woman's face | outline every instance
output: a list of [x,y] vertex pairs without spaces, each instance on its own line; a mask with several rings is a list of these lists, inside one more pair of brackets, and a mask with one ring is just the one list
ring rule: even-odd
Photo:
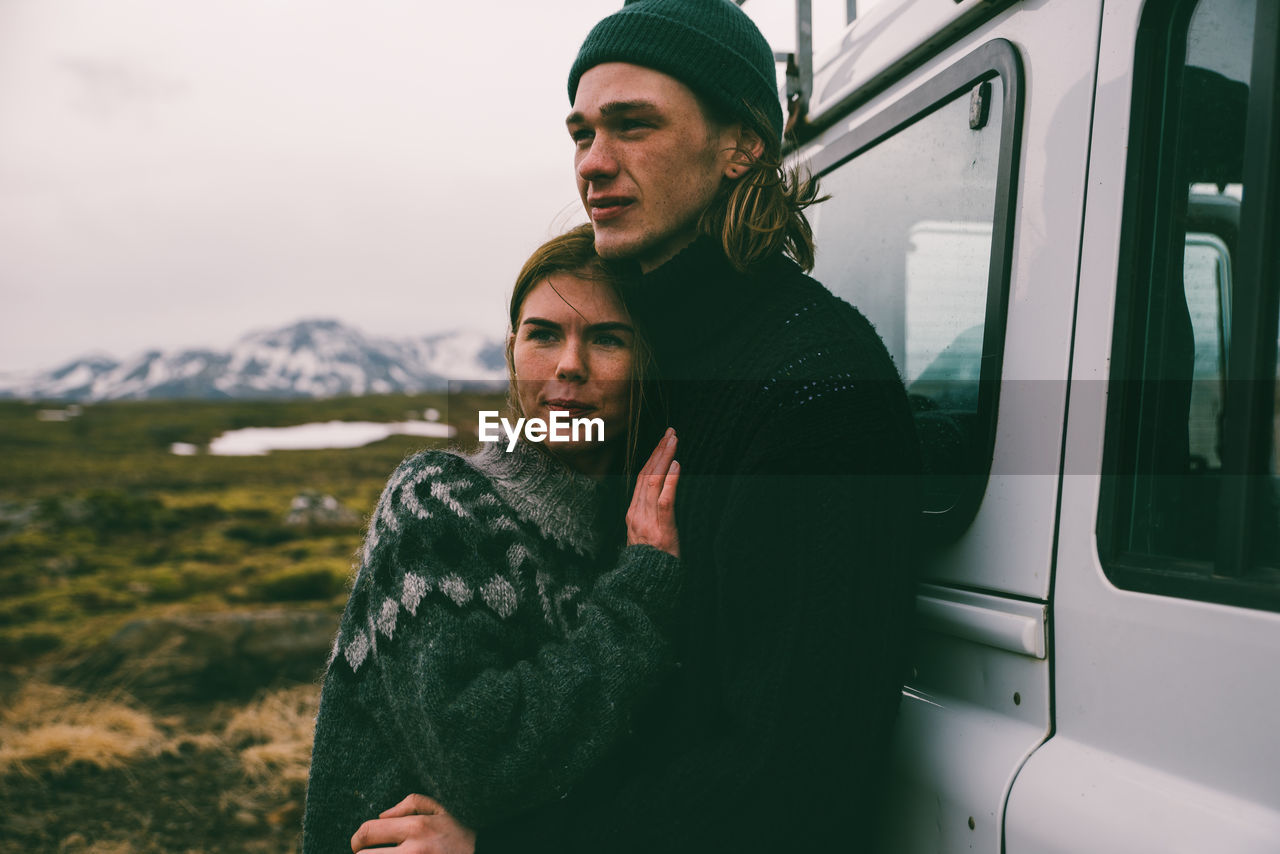
[[586,441],[587,430],[582,430],[578,442],[548,442],[546,447],[576,469],[590,473],[603,473],[615,458],[627,429],[631,382],[635,368],[635,335],[629,318],[611,286],[563,273],[551,276],[530,290],[521,305],[518,324],[513,333],[512,359],[516,376],[517,396],[525,417],[550,421],[553,409],[567,414],[567,418],[601,418],[604,423],[604,442]]

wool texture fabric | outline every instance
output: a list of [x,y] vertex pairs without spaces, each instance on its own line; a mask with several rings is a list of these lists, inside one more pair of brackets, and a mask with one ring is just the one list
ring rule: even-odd
[[628,307],[651,343],[666,390],[682,474],[675,502],[685,589],[673,639],[679,666],[637,713],[634,734],[565,799],[478,834],[476,854],[681,852],[869,851],[881,794],[887,786],[887,747],[908,663],[920,452],[905,391],[884,345],[867,319],[779,255],[748,274],[735,271],[714,239],[701,239],[626,289]]
[[620,482],[608,486],[567,469],[543,450],[522,442],[510,454],[495,444],[473,457],[430,451],[410,457],[391,475],[371,520],[354,586],[340,624],[321,694],[304,819],[305,853],[350,852],[350,839],[359,826],[413,793],[431,795],[468,827],[483,829],[522,810],[532,809],[564,794],[629,731],[632,711],[671,663],[668,636],[682,578],[677,558],[646,545],[617,549],[622,512]]
[[[594,66],[610,62],[624,62],[660,71],[674,77],[712,104],[755,130],[781,141],[784,123],[772,50],[752,20],[731,0],[640,0],[601,20],[588,34],[569,73],[568,88],[570,104],[574,102],[581,75]],[[759,110],[769,124],[763,128],[751,108]]]

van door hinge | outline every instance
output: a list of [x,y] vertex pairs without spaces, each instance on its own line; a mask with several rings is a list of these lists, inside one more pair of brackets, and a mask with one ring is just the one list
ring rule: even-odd
[[785,99],[787,114],[783,132],[784,136],[792,133],[804,112],[807,101],[801,79],[800,72],[795,53],[787,53],[775,52],[774,56],[776,61],[786,63],[785,76]]
[[[812,5],[812,0],[795,0],[795,19],[796,47],[793,53],[774,53],[775,61],[786,62],[786,96],[787,116],[783,135],[789,134],[803,122],[807,109],[813,86]],[[739,5],[743,5],[747,0],[734,0]],[[852,5],[847,8],[847,13],[854,11]]]
[[989,118],[992,87],[990,81],[983,81],[972,91],[969,112],[969,127],[973,130],[981,129],[987,125]]

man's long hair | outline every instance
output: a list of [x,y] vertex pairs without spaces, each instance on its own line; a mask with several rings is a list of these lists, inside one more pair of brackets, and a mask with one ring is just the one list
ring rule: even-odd
[[[798,166],[784,164],[781,141],[773,134],[757,132],[765,147],[759,157],[740,147],[738,154],[747,162],[747,171],[736,180],[726,180],[719,193],[701,216],[698,225],[699,233],[721,240],[727,258],[737,270],[745,271],[780,253],[788,254],[806,273],[813,268],[815,251],[812,229],[804,212],[806,208],[829,197],[821,196],[818,181]],[[730,120],[703,102],[703,109],[708,121],[723,124]],[[769,123],[761,110],[751,106],[758,127],[767,128]]]

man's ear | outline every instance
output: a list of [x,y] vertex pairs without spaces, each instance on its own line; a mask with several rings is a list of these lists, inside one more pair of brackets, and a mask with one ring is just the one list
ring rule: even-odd
[[759,134],[749,128],[739,125],[736,144],[725,168],[725,175],[730,179],[736,180],[746,174],[753,162],[764,153],[764,144]]

